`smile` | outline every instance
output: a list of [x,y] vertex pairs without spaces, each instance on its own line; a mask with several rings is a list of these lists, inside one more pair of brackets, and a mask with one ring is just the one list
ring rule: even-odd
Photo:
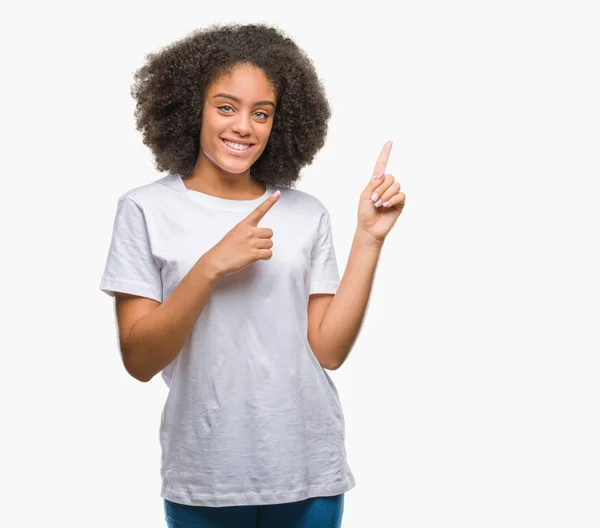
[[246,155],[251,151],[252,151],[256,144],[249,145],[241,144],[229,141],[222,139],[222,141],[226,149],[232,154],[237,156],[241,156]]

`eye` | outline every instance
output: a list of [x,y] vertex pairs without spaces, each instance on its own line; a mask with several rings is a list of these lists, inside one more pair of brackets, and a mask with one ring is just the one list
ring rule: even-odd
[[[232,107],[228,105],[223,105],[216,107],[226,113],[231,113],[228,111],[223,110],[226,109],[232,110]],[[261,114],[260,120],[261,119],[268,119],[269,115],[266,112],[262,111],[258,111],[254,113],[257,114]]]

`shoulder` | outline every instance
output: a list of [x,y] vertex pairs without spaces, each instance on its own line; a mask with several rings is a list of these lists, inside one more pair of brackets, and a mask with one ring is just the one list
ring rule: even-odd
[[119,203],[125,203],[130,206],[134,204],[138,206],[142,210],[151,208],[154,205],[165,201],[169,195],[173,190],[172,181],[173,175],[167,175],[151,182],[128,190],[117,199]]
[[328,216],[329,213],[327,208],[324,203],[315,196],[305,191],[294,189],[279,187],[278,188],[281,192],[281,198],[286,202],[288,207],[296,208],[305,215],[319,218],[322,216]]

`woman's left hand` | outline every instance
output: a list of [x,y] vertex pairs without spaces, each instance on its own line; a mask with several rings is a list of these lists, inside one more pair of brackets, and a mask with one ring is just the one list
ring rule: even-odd
[[405,202],[406,195],[400,191],[400,183],[395,181],[393,176],[385,172],[392,146],[392,141],[387,141],[384,146],[377,161],[371,180],[361,195],[358,212],[358,229],[370,235],[376,243],[382,243],[402,212]]

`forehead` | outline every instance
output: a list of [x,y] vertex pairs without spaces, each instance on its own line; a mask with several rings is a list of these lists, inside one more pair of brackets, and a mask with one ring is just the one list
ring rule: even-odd
[[240,65],[230,72],[222,75],[212,83],[210,85],[207,90],[207,96],[211,96],[216,93],[221,92],[226,92],[237,96],[243,100],[258,100],[257,98],[275,97],[275,91],[263,70],[251,65]]

